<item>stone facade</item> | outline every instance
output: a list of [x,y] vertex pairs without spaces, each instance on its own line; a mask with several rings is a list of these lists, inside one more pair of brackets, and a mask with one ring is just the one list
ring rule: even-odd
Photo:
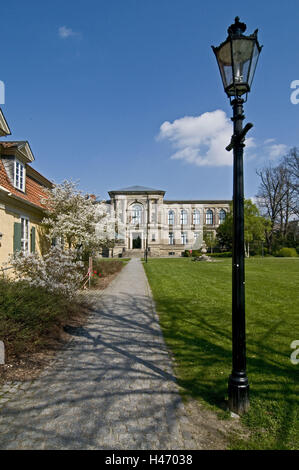
[[180,256],[185,249],[199,249],[202,245],[204,227],[214,233],[229,209],[230,200],[164,200],[165,191],[139,186],[130,187],[109,192],[110,200],[106,202],[110,207],[111,214],[119,220],[121,228],[118,232],[118,242],[113,250],[113,256],[117,256],[121,253],[126,253],[139,250],[143,251],[148,247],[149,256]]

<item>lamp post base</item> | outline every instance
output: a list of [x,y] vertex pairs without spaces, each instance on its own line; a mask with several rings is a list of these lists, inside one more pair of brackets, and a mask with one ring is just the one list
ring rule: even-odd
[[231,374],[229,378],[228,387],[228,396],[229,410],[237,414],[241,415],[247,412],[250,406],[249,401],[249,386],[248,379],[246,374],[235,375]]

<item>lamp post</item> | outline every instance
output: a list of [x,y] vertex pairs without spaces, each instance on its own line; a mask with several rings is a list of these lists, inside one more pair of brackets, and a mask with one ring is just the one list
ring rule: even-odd
[[245,117],[243,113],[243,105],[245,101],[241,96],[247,95],[250,90],[259,55],[262,47],[258,43],[257,30],[250,36],[244,35],[246,25],[240,22],[239,17],[235,17],[235,23],[228,28],[228,38],[218,47],[212,47],[217,60],[225,92],[228,96],[233,109],[233,135],[230,143],[225,149],[229,151],[233,148],[233,248],[232,271],[232,372],[229,378],[228,387],[229,406],[230,410],[238,414],[246,412],[249,407],[249,385],[246,370],[245,312],[245,284],[244,261],[244,193],[243,170],[243,150],[246,133],[253,125],[249,122],[243,129],[243,121]]
[[149,222],[149,199],[147,194],[147,209],[146,226],[146,240],[145,255],[144,257],[146,264],[148,260],[148,240]]

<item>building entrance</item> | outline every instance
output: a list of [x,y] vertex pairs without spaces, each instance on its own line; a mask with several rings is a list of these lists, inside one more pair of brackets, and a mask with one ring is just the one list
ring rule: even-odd
[[133,234],[132,247],[134,249],[141,249],[141,238],[139,234]]

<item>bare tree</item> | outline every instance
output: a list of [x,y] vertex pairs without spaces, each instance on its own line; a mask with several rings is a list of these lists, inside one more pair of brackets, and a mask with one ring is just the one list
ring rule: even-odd
[[258,201],[258,205],[263,215],[270,220],[270,227],[266,234],[266,238],[270,254],[272,251],[273,237],[278,223],[280,227],[281,221],[282,211],[287,190],[285,182],[284,172],[281,166],[275,167],[271,165],[255,172],[260,178],[260,184],[258,192],[256,196]]
[[293,214],[297,217],[299,217],[299,149],[295,147],[290,149],[289,153],[283,157],[282,164],[285,168],[287,173],[287,178],[289,183],[290,189],[290,208]]
[[284,156],[279,164],[275,167],[270,165],[258,171],[257,174],[260,178],[260,184],[257,196],[259,206],[263,215],[267,217],[270,221],[270,228],[266,235],[267,242],[270,252],[272,251],[273,239],[275,233],[279,234],[280,239],[286,239],[290,229],[290,221],[299,216],[299,150],[295,147],[290,150],[288,154]]

